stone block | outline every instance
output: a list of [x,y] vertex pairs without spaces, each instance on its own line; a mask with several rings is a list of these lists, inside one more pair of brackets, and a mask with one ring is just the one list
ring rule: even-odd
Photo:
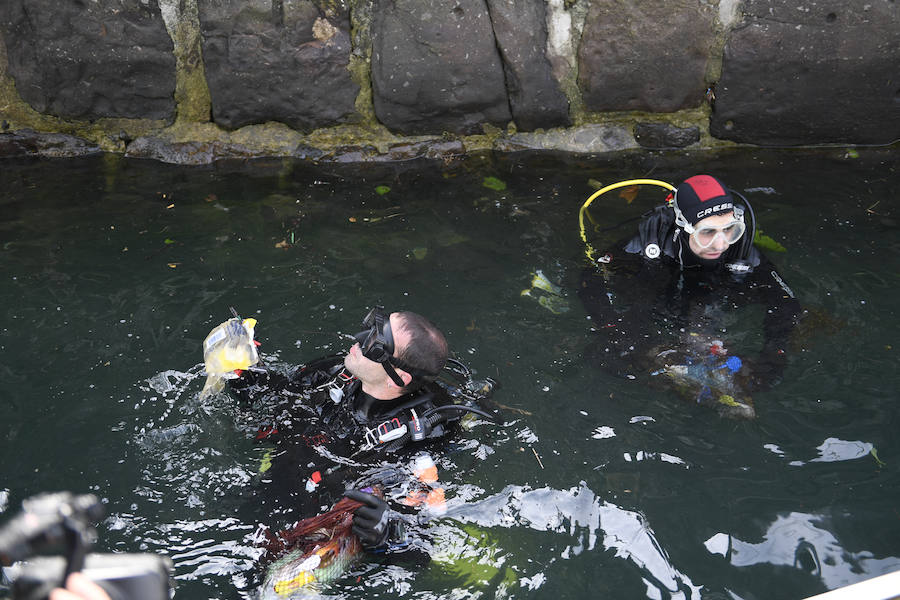
[[568,100],[553,75],[551,65],[547,57],[547,16],[544,1],[523,2],[519,0],[487,0],[495,38],[504,67],[506,87],[513,119],[519,131],[566,126],[571,125]]
[[197,141],[177,142],[152,136],[136,138],[126,148],[125,156],[132,158],[142,158],[156,160],[167,163],[189,165],[205,165],[221,160],[232,158],[248,159],[257,157],[260,153],[242,145],[218,141],[205,142]]
[[669,112],[701,106],[706,88],[705,75],[710,53],[715,43],[716,12],[708,3],[691,0],[675,0],[664,2],[657,0],[593,0],[585,21],[581,45],[578,53],[579,85],[586,108],[591,111],[632,111]]
[[7,47],[9,73],[21,98],[39,112],[69,119],[138,118],[170,121],[174,119],[175,62],[172,40],[167,32],[157,3],[137,0],[93,0],[89,2],[54,0],[3,0],[0,4],[0,24]]
[[900,9],[893,0],[873,0],[864,4],[827,0],[799,4],[785,0],[749,0],[745,6],[743,23],[729,35],[724,52],[722,76],[716,87],[716,100],[709,130],[714,136],[743,143],[785,145],[833,143],[884,144],[900,139]]
[[435,0],[376,0],[372,20],[372,55],[371,64],[374,110],[379,121],[392,130],[406,134],[438,134],[444,131],[460,134],[481,133],[483,123],[503,127],[512,119],[505,83],[503,64],[492,31],[491,19],[484,0],[462,0],[452,3]]
[[636,124],[634,134],[636,140],[641,147],[651,149],[683,148],[700,141],[700,131],[698,126],[680,127],[666,123],[649,123],[641,122]]
[[66,158],[100,153],[102,150],[97,146],[83,139],[66,134],[37,132],[28,129],[24,129],[13,132],[0,133],[0,157],[6,158],[27,156],[31,157]]
[[422,159],[432,160],[451,161],[464,155],[466,151],[464,144],[458,140],[444,140],[439,138],[410,143],[400,143],[392,145],[383,152],[371,145],[353,146],[342,146],[320,158],[320,162],[351,163],[355,162],[376,163],[397,163]]
[[304,132],[318,128],[352,121],[356,117],[355,102],[360,87],[352,80],[348,67],[350,59],[349,9],[336,2],[296,0],[198,0],[204,66],[211,97],[213,121],[226,128],[233,129],[252,124],[277,121]]
[[561,151],[577,153],[597,153],[612,152],[636,148],[637,145],[630,131],[625,127],[618,125],[587,124],[572,128],[554,130],[542,133],[521,133],[499,138],[494,145],[496,150],[507,152],[529,150],[540,150]]

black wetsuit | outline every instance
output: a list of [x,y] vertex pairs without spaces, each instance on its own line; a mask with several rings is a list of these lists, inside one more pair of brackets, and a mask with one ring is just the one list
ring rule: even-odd
[[[389,401],[378,400],[362,391],[360,382],[343,370],[343,356],[330,356],[318,360],[285,374],[271,370],[251,370],[231,382],[231,388],[240,397],[270,417],[260,425],[256,438],[272,446],[261,468],[262,486],[253,496],[254,509],[266,515],[282,514],[284,521],[311,516],[340,499],[347,487],[356,483],[361,474],[386,461],[394,465],[403,453],[425,449],[429,444],[446,436],[464,413],[457,411],[440,411],[425,419],[429,410],[455,403],[446,386],[438,382],[431,382],[414,392]],[[413,413],[425,424],[422,440],[415,440],[411,434]],[[381,443],[382,434],[393,436],[400,432],[391,432],[399,426],[405,426],[408,433]],[[373,480],[362,483],[389,485],[394,482]],[[388,468],[382,476],[388,479],[393,476]]]
[[768,259],[751,244],[735,243],[715,261],[702,260],[689,249],[687,235],[675,225],[672,208],[661,206],[645,216],[639,226],[638,234],[613,246],[597,265],[584,269],[579,294],[594,323],[598,338],[588,353],[594,362],[614,372],[633,378],[647,377],[661,366],[660,356],[668,352],[686,354],[702,352],[714,340],[721,340],[732,355],[739,355],[746,368],[742,372],[750,378],[745,383],[750,391],[766,388],[779,378],[785,364],[789,336],[801,312],[801,306]]

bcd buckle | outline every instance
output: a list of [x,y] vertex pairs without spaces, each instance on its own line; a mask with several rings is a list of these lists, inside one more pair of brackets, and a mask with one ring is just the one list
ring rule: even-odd
[[371,429],[366,430],[365,437],[366,444],[369,448],[398,439],[407,433],[407,425],[400,422],[399,418],[396,417],[387,421],[383,422]]
[[331,399],[335,404],[339,404],[345,395],[344,388],[355,380],[357,378],[346,371],[347,370],[342,369],[335,378],[330,381],[327,385],[329,389],[329,395]]

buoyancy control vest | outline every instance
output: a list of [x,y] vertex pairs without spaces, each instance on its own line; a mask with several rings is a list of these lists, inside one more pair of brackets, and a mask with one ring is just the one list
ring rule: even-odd
[[232,388],[243,399],[272,406],[272,419],[263,424],[256,438],[280,441],[298,437],[326,446],[333,440],[342,440],[344,448],[336,451],[345,456],[355,456],[365,453],[394,452],[408,445],[437,439],[446,435],[449,428],[468,412],[475,413],[494,421],[493,416],[478,406],[479,402],[489,397],[493,387],[492,380],[474,381],[468,369],[461,363],[451,359],[443,376],[410,393],[391,400],[376,399],[363,391],[359,381],[344,369],[342,354],[319,359],[285,374],[273,370],[251,369],[230,384]]

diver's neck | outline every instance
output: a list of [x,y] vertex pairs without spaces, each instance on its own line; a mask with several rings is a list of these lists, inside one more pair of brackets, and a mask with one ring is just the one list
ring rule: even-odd
[[376,400],[387,401],[395,399],[403,395],[402,389],[387,383],[378,383],[362,382],[362,392]]
[[352,407],[358,421],[361,422],[367,422],[374,418],[385,405],[389,406],[393,405],[390,401],[398,397],[385,399],[376,397],[366,392],[364,388],[361,388],[358,394],[353,399]]

